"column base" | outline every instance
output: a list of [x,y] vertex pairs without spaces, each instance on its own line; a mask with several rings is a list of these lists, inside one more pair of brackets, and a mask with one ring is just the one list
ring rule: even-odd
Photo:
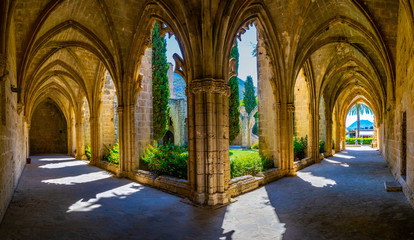
[[202,205],[212,206],[219,205],[227,204],[229,202],[229,198],[227,197],[227,193],[216,193],[212,194],[200,193],[194,193],[193,201],[195,204]]
[[288,170],[287,175],[290,176],[296,176],[297,174],[295,169],[293,168],[289,169]]

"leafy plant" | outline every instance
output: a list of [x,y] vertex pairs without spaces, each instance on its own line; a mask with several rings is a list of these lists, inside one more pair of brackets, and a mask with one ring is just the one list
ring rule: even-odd
[[319,143],[319,153],[324,153],[325,151],[325,141],[324,140],[320,140]]
[[105,145],[104,144],[104,149],[103,160],[111,163],[117,165],[119,165],[119,143],[115,143],[113,147],[111,148]]
[[249,114],[257,105],[257,104],[254,87],[253,82],[253,80],[251,76],[247,76],[247,78],[245,84],[245,91],[243,94],[243,100],[246,112]]
[[296,138],[294,138],[294,147],[295,159],[302,159],[306,157],[306,150],[308,146],[308,136],[306,135],[304,139],[302,136],[298,142]]
[[259,141],[258,141],[254,143],[251,147],[251,149],[259,149]]
[[88,160],[90,160],[91,156],[91,147],[87,145],[85,148],[85,154]]
[[153,135],[156,140],[163,138],[168,130],[169,110],[169,99],[170,95],[169,88],[169,82],[167,74],[169,67],[167,62],[166,53],[166,42],[165,38],[160,36],[160,27],[158,23],[155,23],[152,34],[152,80],[153,86],[152,90],[153,94]]
[[256,151],[249,151],[233,150],[229,152],[231,155],[230,159],[231,177],[232,178],[248,175],[257,175],[259,172],[267,170],[274,167],[273,161],[266,157],[262,156]]
[[188,153],[188,149],[182,146],[178,146],[168,143],[169,144],[159,145],[155,140],[153,145],[149,145],[145,150],[145,152],[141,159],[148,167],[148,170],[156,174],[161,175],[165,175],[179,178],[183,179],[187,179],[187,171]]

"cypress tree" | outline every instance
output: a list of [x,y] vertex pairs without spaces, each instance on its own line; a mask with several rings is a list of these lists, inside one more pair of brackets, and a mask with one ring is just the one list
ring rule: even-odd
[[[240,103],[239,98],[239,84],[238,77],[234,76],[230,78],[229,85],[231,90],[231,94],[229,98],[229,137],[230,145],[234,140],[239,134],[240,132],[240,119],[239,121],[240,116],[239,107]],[[239,62],[239,54],[237,45],[237,41],[236,44],[232,49],[230,57],[236,59],[236,72],[238,72]]]
[[153,113],[153,136],[155,140],[158,140],[164,137],[164,136],[168,130],[169,105],[169,99],[170,95],[169,90],[169,82],[167,73],[169,68],[167,61],[166,54],[166,42],[165,38],[160,36],[160,28],[158,24],[159,23],[155,23],[152,33],[152,75]]
[[243,99],[245,107],[246,112],[249,114],[257,105],[255,93],[254,89],[253,80],[251,76],[247,76],[247,79],[245,83],[245,89]]

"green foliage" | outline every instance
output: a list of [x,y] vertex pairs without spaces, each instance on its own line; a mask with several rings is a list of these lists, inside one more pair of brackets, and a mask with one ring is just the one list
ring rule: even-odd
[[295,159],[302,159],[306,157],[306,152],[305,152],[308,146],[308,137],[307,134],[305,138],[301,137],[299,141],[295,138],[294,139],[294,149]]
[[251,76],[247,76],[247,79],[245,83],[245,91],[243,95],[243,100],[245,107],[246,112],[249,114],[257,105],[257,103],[254,89],[253,80]]
[[348,115],[357,115],[358,113],[363,114],[364,114],[364,111],[367,114],[371,114],[373,113],[371,109],[366,105],[362,103],[357,103],[350,109]]
[[[231,91],[231,94],[229,98],[229,137],[230,145],[234,140],[238,135],[239,135],[241,126],[240,125],[240,116],[239,107],[240,103],[239,98],[239,81],[236,75],[230,79],[229,83]],[[236,60],[236,72],[238,71],[239,59],[239,54],[237,44],[232,48],[231,54],[231,58],[235,58]]]
[[104,144],[104,149],[103,160],[111,163],[117,165],[119,165],[119,143],[115,143],[113,147],[111,148],[105,145]]
[[[370,145],[372,143],[373,139],[374,138],[358,138],[358,142],[361,143],[362,141],[362,144],[366,145]],[[346,144],[350,144],[352,145],[356,143],[356,139],[355,138],[351,138],[347,137],[346,140]]]
[[230,150],[230,158],[231,178],[233,178],[248,175],[257,175],[259,172],[267,170],[274,167],[273,165],[273,161],[265,157],[260,155],[258,151]]
[[259,149],[259,141],[258,141],[252,145],[251,148],[252,149]]
[[325,151],[325,141],[324,140],[320,140],[319,143],[319,153],[324,153]]
[[90,146],[86,146],[85,149],[85,154],[88,160],[90,160],[91,156],[91,147]]
[[188,149],[182,146],[178,146],[171,144],[160,145],[154,140],[154,144],[147,147],[144,154],[141,159],[144,163],[148,165],[148,169],[152,172],[159,175],[165,175],[179,178],[183,179],[187,179],[187,171],[188,153]]
[[258,118],[256,118],[256,121],[252,129],[252,133],[258,136],[259,135],[258,122]]
[[169,99],[170,95],[169,90],[169,82],[167,74],[169,67],[167,62],[166,53],[166,39],[160,36],[160,28],[158,24],[159,23],[155,23],[152,34],[152,62],[153,104],[153,135],[156,140],[163,138],[168,129],[169,103]]

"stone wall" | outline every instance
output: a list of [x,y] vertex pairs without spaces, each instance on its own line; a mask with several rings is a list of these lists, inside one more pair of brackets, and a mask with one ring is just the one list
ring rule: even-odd
[[294,134],[299,138],[301,137],[305,138],[309,133],[310,120],[309,111],[309,101],[308,88],[306,80],[302,70],[301,70],[296,80],[295,87],[294,97],[295,111],[295,130]]
[[30,139],[30,154],[57,153],[66,154],[68,150],[68,132],[67,123],[65,117],[59,108],[53,100],[48,99],[37,107],[34,112],[31,120]]
[[[400,4],[398,27],[396,71],[396,97],[395,102],[388,101],[387,108],[390,108],[390,112],[384,111],[385,120],[381,125],[380,143],[383,148],[382,154],[388,163],[395,177],[401,181],[404,187],[404,192],[414,205],[414,112],[414,34],[406,34],[414,32],[414,25],[412,17],[412,9],[405,9],[406,6]],[[406,130],[406,152],[402,153],[403,147],[403,131]],[[406,129],[403,129],[403,113],[406,113]],[[406,158],[406,166],[404,166],[404,155]]]
[[106,76],[101,102],[102,100],[101,117],[101,124],[102,144],[108,146],[108,147],[113,146],[116,140],[115,128],[116,108],[117,107],[116,100],[116,95],[115,86],[109,73]]
[[173,81],[174,79],[173,80],[174,74],[174,68],[172,63],[168,63],[169,67],[167,75],[169,80],[169,86],[170,94],[170,98],[175,98],[174,85]]
[[185,132],[186,127],[187,111],[187,104],[186,100],[182,98],[180,99],[171,99],[171,97],[169,101],[170,111],[170,117],[172,121],[172,128],[169,129],[173,131],[174,137],[174,144],[177,145],[182,145],[188,142],[188,136],[186,136],[186,130]]
[[152,52],[149,47],[142,58],[141,68],[141,72],[143,75],[142,85],[142,89],[139,95],[135,108],[135,138],[136,168],[139,163],[139,157],[143,154],[145,147],[152,143],[153,139],[152,108],[152,62],[151,54]]
[[[28,132],[24,121],[22,115],[18,113],[17,98],[17,94],[11,92],[10,87],[11,83],[16,86],[15,58],[15,52],[10,49],[15,49],[15,41],[14,36],[10,36],[9,41],[9,45],[10,47],[7,56],[0,55],[0,141],[0,223],[4,215],[8,205],[12,197],[14,190],[17,186],[20,177],[24,167],[27,150],[28,139]],[[6,65],[10,66],[6,70],[8,70],[9,74],[2,78],[4,72],[3,70]],[[14,24],[10,25],[11,31],[14,31]]]

